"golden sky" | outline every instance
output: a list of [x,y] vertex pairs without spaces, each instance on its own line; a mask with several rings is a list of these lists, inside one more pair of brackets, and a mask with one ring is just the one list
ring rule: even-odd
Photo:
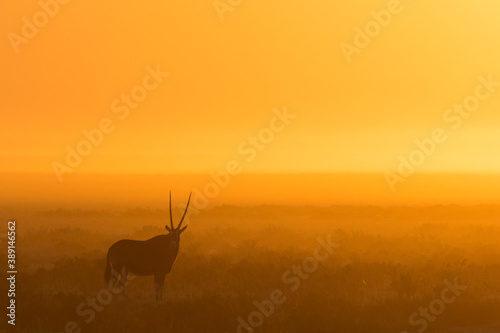
[[[34,36],[17,45],[12,42],[13,35],[22,36],[25,16],[30,23],[41,9],[37,0],[3,2],[0,6],[0,31],[4,37],[0,43],[1,73],[0,171],[53,172],[53,161],[65,163],[67,146],[76,147],[85,137],[81,131],[98,128],[102,119],[111,119],[114,128],[73,171],[77,173],[203,173],[223,168],[230,159],[240,161],[246,173],[313,173],[358,172],[381,173],[398,169],[398,155],[408,156],[416,147],[414,140],[428,139],[435,128],[444,128],[448,139],[417,170],[422,173],[496,173],[500,166],[500,88],[481,101],[479,107],[455,130],[442,118],[447,110],[475,93],[481,77],[500,81],[499,1],[417,1],[401,0],[398,14],[391,14],[391,22],[347,63],[340,43],[354,44],[356,26],[363,30],[374,19],[372,11],[387,10],[394,1],[244,1],[219,16],[212,1],[185,1],[155,0],[139,2],[73,0],[63,5]],[[250,162],[238,148],[269,125],[278,110],[285,109],[295,116]],[[125,117],[112,103],[142,83],[149,72],[146,68],[169,73],[168,77],[146,81],[155,88]]]

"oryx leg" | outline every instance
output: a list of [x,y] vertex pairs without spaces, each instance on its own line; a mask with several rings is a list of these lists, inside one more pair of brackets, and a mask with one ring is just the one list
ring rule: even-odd
[[155,282],[155,287],[156,301],[162,301],[162,291],[164,283],[165,278],[165,274],[155,274],[154,278]]
[[118,280],[120,276],[119,270],[118,272],[115,268],[112,268],[110,280],[108,282],[108,288],[110,292],[114,292],[114,286],[115,284]]
[[119,288],[121,289],[122,293],[126,298],[127,296],[125,292],[125,288],[127,281],[127,276],[129,271],[126,266],[123,266],[121,270],[121,280],[120,278]]

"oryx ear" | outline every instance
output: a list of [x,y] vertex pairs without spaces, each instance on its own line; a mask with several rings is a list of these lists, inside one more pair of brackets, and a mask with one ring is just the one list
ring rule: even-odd
[[187,227],[188,226],[186,226],[185,226],[179,230],[181,234]]
[[168,225],[165,225],[165,227],[170,233],[171,231],[171,230]]

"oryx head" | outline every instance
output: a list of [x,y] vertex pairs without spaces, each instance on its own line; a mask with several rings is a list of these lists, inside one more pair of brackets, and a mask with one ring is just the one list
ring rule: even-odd
[[171,191],[170,193],[170,228],[167,224],[165,227],[169,232],[171,236],[170,247],[173,248],[179,246],[180,236],[180,235],[187,227],[188,226],[181,227],[182,224],[188,210],[188,208],[192,192],[190,195],[186,206],[185,211],[181,219],[181,220],[176,228],[174,228],[173,223],[172,215],[171,198]]

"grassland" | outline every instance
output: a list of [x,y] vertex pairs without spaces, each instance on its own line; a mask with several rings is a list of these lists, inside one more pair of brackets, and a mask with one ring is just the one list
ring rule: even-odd
[[[189,217],[189,226],[181,240],[180,253],[171,273],[166,278],[163,304],[154,302],[153,277],[136,277],[127,285],[128,299],[116,294],[99,312],[87,304],[105,288],[103,277],[106,251],[111,244],[122,238],[145,239],[166,232],[167,210],[136,209],[126,210],[28,210],[18,206],[18,265],[17,324],[13,332],[64,332],[68,322],[75,322],[74,332],[149,332],[237,332],[239,317],[246,319],[257,309],[254,302],[263,303],[275,289],[282,290],[285,299],[253,332],[387,332],[416,331],[423,326],[409,325],[410,316],[440,297],[446,281],[457,279],[468,288],[432,321],[428,321],[427,332],[500,332],[500,206],[372,207],[337,206],[319,207],[260,206],[254,207],[219,206]],[[319,238],[329,237],[340,246],[293,291],[282,275],[314,254]],[[12,208],[3,207],[2,214],[12,216]],[[0,260],[6,260],[3,252]]]

